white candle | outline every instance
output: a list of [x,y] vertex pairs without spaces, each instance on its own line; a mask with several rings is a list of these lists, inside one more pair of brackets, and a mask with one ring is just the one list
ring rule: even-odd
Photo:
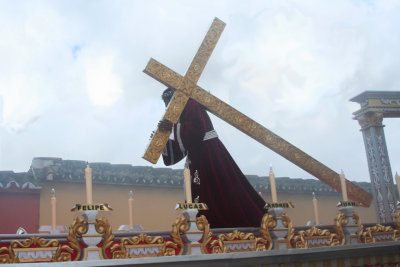
[[399,199],[400,197],[400,178],[397,172],[396,171],[395,178],[396,182],[399,195]]
[[56,203],[55,190],[53,187],[51,190],[51,226],[52,230],[56,230]]
[[315,196],[315,194],[313,191],[312,195],[313,197],[313,201],[312,199],[314,208],[315,221],[315,224],[318,225],[320,224],[319,217],[318,205],[318,201]]
[[134,225],[133,224],[133,193],[131,190],[129,193],[128,205],[129,211],[129,228],[132,229],[133,229]]
[[278,202],[277,197],[276,185],[275,180],[275,176],[272,169],[272,167],[271,165],[269,174],[271,190],[272,201],[273,203],[277,203]]
[[86,196],[87,204],[92,204],[92,170],[88,164],[85,170],[86,189]]
[[348,201],[347,191],[346,182],[345,176],[343,170],[341,170],[341,172],[339,176],[340,176],[341,186],[343,201],[346,202]]
[[191,178],[190,171],[189,169],[185,167],[184,172],[184,179],[185,191],[186,203],[192,203],[191,185]]

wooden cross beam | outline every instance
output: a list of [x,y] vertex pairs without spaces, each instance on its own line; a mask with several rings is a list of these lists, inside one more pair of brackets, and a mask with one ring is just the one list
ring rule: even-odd
[[[193,99],[204,106],[207,110],[256,140],[322,181],[338,191],[341,191],[339,174],[329,168],[296,147],[253,120],[209,93],[196,84],[226,24],[215,18],[187,72],[183,77],[155,60],[151,58],[144,71],[144,72],[163,84],[168,87],[174,87],[176,91],[168,106],[163,118],[175,123],[177,122],[189,98]],[[147,148],[143,158],[153,163],[157,162],[170,136],[170,132],[156,130]],[[346,179],[348,195],[353,201],[358,201],[365,206],[369,206],[373,197],[361,188]]]

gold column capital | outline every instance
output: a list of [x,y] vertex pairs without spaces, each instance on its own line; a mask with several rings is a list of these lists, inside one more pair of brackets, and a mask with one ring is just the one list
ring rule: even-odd
[[370,127],[383,127],[384,125],[382,124],[383,120],[383,113],[373,112],[369,112],[361,115],[356,118],[358,121],[361,127],[361,130],[363,130]]

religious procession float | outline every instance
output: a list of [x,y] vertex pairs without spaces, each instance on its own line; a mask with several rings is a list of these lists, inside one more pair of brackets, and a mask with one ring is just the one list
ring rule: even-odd
[[[186,198],[174,207],[179,213],[169,230],[161,231],[144,231],[134,228],[132,214],[133,198],[131,193],[129,200],[129,225],[121,231],[115,231],[106,217],[98,217],[99,212],[112,212],[113,208],[106,204],[107,200],[102,203],[93,203],[92,171],[89,165],[85,168],[86,192],[86,203],[77,203],[71,210],[80,214],[71,223],[65,232],[58,230],[56,223],[56,197],[54,191],[51,197],[52,221],[47,233],[33,234],[0,235],[0,262],[5,264],[26,263],[39,266],[47,262],[60,265],[87,266],[129,266],[134,265],[159,266],[377,266],[400,266],[400,208],[396,206],[394,186],[384,142],[382,118],[400,115],[400,94],[379,96],[372,92],[366,92],[352,99],[361,104],[361,109],[355,113],[355,117],[360,123],[368,152],[367,159],[372,175],[373,196],[355,184],[347,180],[343,173],[338,174],[277,135],[228,105],[197,85],[198,80],[225,26],[224,22],[215,18],[186,74],[182,76],[151,58],[144,72],[168,87],[173,88],[163,120],[176,124],[185,108],[192,100],[200,103],[204,108],[232,125],[343,194],[341,202],[332,204],[337,210],[330,219],[333,224],[323,225],[319,224],[318,205],[315,196],[311,206],[315,214],[315,224],[310,226],[294,227],[291,219],[287,214],[287,210],[296,208],[296,204],[289,201],[278,201],[274,174],[270,172],[270,186],[272,201],[265,203],[259,220],[252,227],[237,225],[226,228],[213,226],[214,216],[210,211],[215,204],[194,198],[193,183],[197,183],[194,170],[189,169],[190,161],[185,168],[183,175]],[[144,155],[146,160],[156,164],[170,138],[172,132],[158,129],[153,135]],[[379,224],[362,224],[355,207],[368,207],[374,199]],[[215,133],[211,130],[206,133],[203,141],[215,139]],[[154,220],[160,220],[155,213]],[[236,210],[232,204],[229,209]]]

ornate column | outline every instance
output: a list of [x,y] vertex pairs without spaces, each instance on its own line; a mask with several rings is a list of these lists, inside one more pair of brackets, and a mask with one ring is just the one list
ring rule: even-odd
[[386,144],[382,121],[384,117],[398,117],[400,111],[399,92],[367,91],[351,99],[351,101],[360,103],[361,109],[353,113],[355,118],[359,122],[363,136],[367,158],[373,196],[377,214],[378,221],[381,223],[388,222],[393,222],[395,209],[395,196],[393,178],[390,165],[389,157]]
[[357,118],[360,125],[363,136],[367,157],[372,188],[377,215],[379,222],[392,222],[395,209],[395,203],[393,177],[391,171],[389,157],[386,145],[382,121],[383,121],[383,113],[370,113],[363,114]]

